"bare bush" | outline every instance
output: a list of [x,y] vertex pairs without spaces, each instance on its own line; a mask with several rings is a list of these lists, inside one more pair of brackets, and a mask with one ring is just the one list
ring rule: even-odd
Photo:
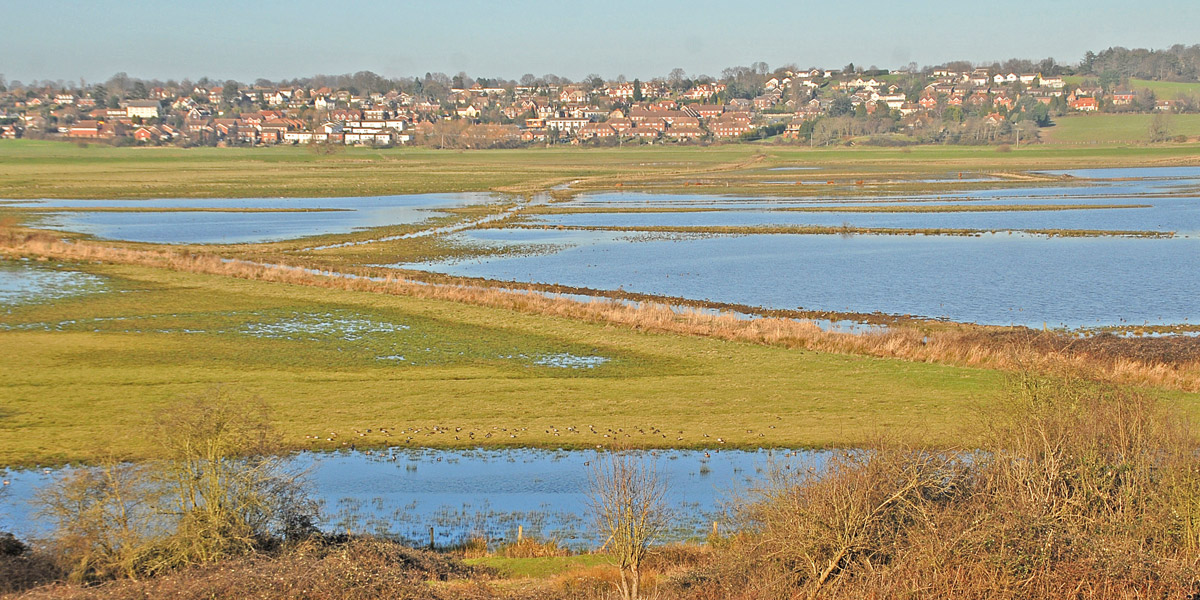
[[669,521],[669,512],[665,502],[666,482],[660,478],[653,463],[632,451],[613,451],[595,459],[591,474],[590,505],[598,529],[605,538],[604,548],[612,557],[621,575],[617,587],[623,599],[630,600],[641,598],[642,568],[652,542],[663,532]]
[[1156,396],[1074,378],[1020,372],[1009,377],[1008,392],[987,424],[987,443],[977,453],[957,455],[884,447],[836,455],[826,469],[798,475],[776,474],[747,507],[743,532],[722,543],[715,567],[697,572],[693,585],[709,594],[746,598],[807,597],[1100,598],[1186,597],[1200,578],[1200,461],[1195,452],[1196,438],[1187,418]]
[[52,550],[73,582],[135,575],[138,558],[160,526],[154,506],[158,491],[151,485],[146,467],[109,460],[99,467],[73,469],[60,482],[43,490],[36,499],[39,515],[49,520],[55,527]]
[[285,470],[263,403],[219,389],[172,404],[160,414],[151,432],[161,449],[161,459],[138,465],[112,462],[94,469],[76,469],[39,497],[40,511],[56,525],[52,546],[76,582],[156,573],[186,565],[212,562],[269,548],[288,538],[300,538],[315,532],[316,505],[304,495],[299,475]]

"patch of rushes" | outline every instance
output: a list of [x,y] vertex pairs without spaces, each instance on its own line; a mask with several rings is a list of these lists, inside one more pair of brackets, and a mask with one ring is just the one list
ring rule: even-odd
[[737,235],[779,234],[784,235],[843,235],[952,236],[977,237],[987,234],[1017,234],[1053,237],[1124,237],[1147,238],[1174,238],[1175,231],[1134,230],[1029,229],[914,228],[887,228],[875,227],[802,225],[786,226],[769,225],[757,226],[591,226],[541,225],[513,222],[497,222],[481,226],[481,228],[504,228],[579,231],[627,232],[647,233]]

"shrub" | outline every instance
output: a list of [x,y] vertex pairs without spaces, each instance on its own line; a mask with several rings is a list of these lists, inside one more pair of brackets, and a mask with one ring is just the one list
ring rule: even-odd
[[1060,598],[1187,597],[1200,575],[1200,471],[1194,450],[1196,438],[1187,418],[1154,396],[1074,378],[1018,373],[1009,377],[1007,394],[987,420],[988,442],[975,454],[951,454],[881,445],[869,450],[839,453],[824,470],[798,474],[777,470],[742,512],[744,532],[724,542],[713,566],[697,571],[689,584],[710,594],[750,598],[789,597],[858,598],[865,597]]
[[263,403],[216,388],[208,393],[178,401],[159,415],[151,434],[160,445],[162,459],[139,465],[110,462],[95,469],[77,469],[39,496],[40,512],[55,525],[53,548],[73,581],[89,581],[156,573],[186,565],[208,563],[274,547],[282,541],[301,539],[313,534],[316,506],[301,490],[301,477],[284,469]]

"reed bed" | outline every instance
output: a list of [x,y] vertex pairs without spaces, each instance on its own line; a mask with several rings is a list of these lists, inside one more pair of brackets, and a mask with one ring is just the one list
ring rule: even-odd
[[1030,369],[1072,373],[1097,380],[1143,386],[1155,386],[1191,392],[1200,391],[1200,340],[1191,337],[1130,339],[1109,335],[1080,338],[1063,333],[1015,328],[962,327],[932,331],[916,327],[897,325],[884,330],[857,334],[825,331],[812,322],[776,317],[742,319],[730,314],[707,314],[698,310],[651,303],[630,304],[619,301],[585,301],[479,286],[419,282],[394,275],[371,279],[360,273],[317,272],[304,266],[258,263],[172,249],[140,249],[115,247],[92,241],[66,241],[44,233],[10,229],[0,234],[0,253],[10,256],[33,256],[72,261],[96,261],[143,266],[269,282],[442,300],[619,326],[650,332],[712,337],[732,341],[816,351],[1015,371]]

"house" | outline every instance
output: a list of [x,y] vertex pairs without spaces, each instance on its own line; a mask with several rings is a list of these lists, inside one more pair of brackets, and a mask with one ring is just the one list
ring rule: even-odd
[[632,99],[634,96],[634,84],[630,82],[623,82],[606,88],[605,93],[610,98],[625,100]]
[[547,136],[546,130],[541,128],[531,129],[528,128],[521,131],[521,140],[526,142],[541,141],[545,141]]
[[1099,108],[1099,103],[1095,98],[1089,97],[1079,97],[1067,103],[1070,109],[1079,111],[1088,112],[1097,111]]
[[230,119],[224,118],[222,119],[215,119],[212,124],[215,133],[222,139],[237,138],[237,131],[242,123],[237,119]]
[[777,94],[769,93],[758,96],[753,99],[753,103],[754,107],[760,110],[765,110],[770,108],[776,104],[780,98]]
[[290,121],[280,120],[275,120],[271,121],[265,121],[258,125],[260,142],[266,144],[275,144],[283,141],[285,133],[292,130],[293,126]]
[[637,123],[637,129],[652,129],[661,133],[667,129],[668,125],[666,121],[661,118],[657,118],[653,119],[647,119]]
[[1041,87],[1047,87],[1055,89],[1061,89],[1066,86],[1062,77],[1041,77],[1040,83]]
[[163,135],[161,131],[157,127],[152,126],[148,127],[142,127],[136,130],[133,134],[134,139],[144,143],[162,139]]
[[708,128],[711,133],[717,137],[735,137],[749,132],[752,128],[748,120],[722,119],[709,123]]
[[334,121],[356,121],[362,119],[363,115],[361,111],[354,109],[339,109],[333,111],[329,114],[329,118]]
[[651,140],[656,139],[660,136],[662,132],[656,128],[639,126],[629,130],[626,133],[640,139],[647,139]]
[[388,130],[358,133],[348,132],[343,134],[344,143],[348,145],[352,144],[365,145],[392,145],[395,141],[395,137],[394,133]]
[[71,137],[82,138],[99,138],[101,135],[102,122],[94,120],[79,120],[68,128],[67,135]]
[[579,129],[577,135],[580,140],[596,139],[605,139],[615,137],[617,133],[612,126],[606,123],[588,123]]
[[312,142],[314,138],[314,132],[310,131],[288,131],[284,133],[284,142],[295,144],[307,144]]
[[559,117],[545,118],[545,124],[546,128],[556,130],[561,133],[574,134],[591,121],[585,118]]
[[1113,104],[1123,106],[1131,105],[1135,99],[1135,94],[1131,91],[1119,90],[1113,93]]
[[726,88],[725,84],[713,83],[707,83],[695,86],[684,93],[684,98],[692,100],[707,100],[723,92]]
[[158,101],[154,100],[136,100],[125,103],[125,109],[126,115],[130,118],[154,119],[160,117],[160,105]]
[[674,139],[687,140],[698,139],[705,136],[705,132],[697,126],[692,126],[673,126],[665,132],[666,137]]
[[588,93],[579,88],[569,88],[562,91],[559,96],[559,101],[566,103],[583,103],[588,101]]
[[634,123],[630,120],[625,118],[611,118],[604,123],[609,125],[616,133],[621,134],[634,127]]

